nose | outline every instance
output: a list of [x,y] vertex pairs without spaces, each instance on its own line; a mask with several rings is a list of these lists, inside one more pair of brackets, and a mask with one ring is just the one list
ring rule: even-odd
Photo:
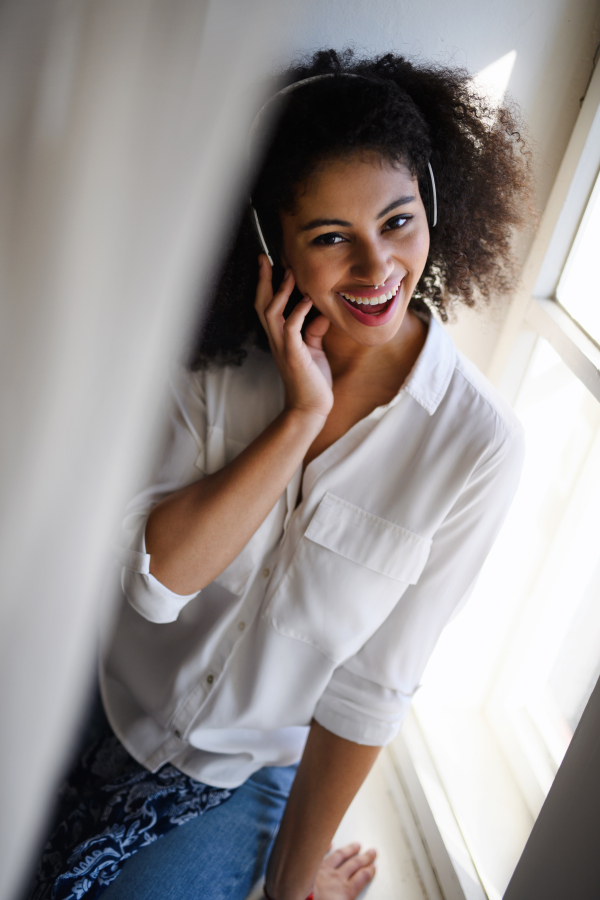
[[351,276],[365,285],[383,285],[394,270],[394,262],[389,253],[389,247],[373,239],[371,240],[364,240],[357,244],[351,266]]

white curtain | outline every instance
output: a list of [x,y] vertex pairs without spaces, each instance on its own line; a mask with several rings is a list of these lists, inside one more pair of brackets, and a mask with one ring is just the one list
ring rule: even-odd
[[273,0],[9,0],[0,5],[0,364],[1,368],[0,543],[0,899],[13,898],[29,872],[56,780],[65,761],[94,663],[99,624],[108,612],[99,607],[112,532],[127,494],[147,466],[169,364],[195,317],[199,288],[213,264],[233,198],[240,193],[245,167],[244,139],[276,25]]

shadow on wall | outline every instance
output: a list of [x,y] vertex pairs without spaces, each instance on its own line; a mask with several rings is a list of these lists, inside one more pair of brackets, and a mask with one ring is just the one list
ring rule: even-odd
[[110,539],[133,479],[139,479],[148,464],[167,371],[197,296],[197,285],[215,258],[227,210],[241,188],[244,136],[259,99],[256,92],[265,69],[275,4],[268,0],[246,5],[230,0],[176,0],[168,9],[144,0],[66,3],[61,0],[9,0],[0,11],[1,126],[4,134],[1,207],[3,324],[0,350],[5,376],[2,457],[2,597],[0,609],[0,698],[4,736],[0,773],[0,898],[10,899],[45,817],[47,799],[66,752],[95,656],[99,619],[106,619],[99,588],[106,576]]

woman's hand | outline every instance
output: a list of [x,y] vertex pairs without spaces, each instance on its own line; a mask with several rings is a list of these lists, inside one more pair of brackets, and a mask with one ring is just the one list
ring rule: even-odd
[[[151,555],[150,572],[166,587],[182,595],[195,593],[209,584],[229,566],[261,525],[285,490],[323,426],[333,403],[331,372],[321,344],[330,322],[322,315],[307,327],[307,341],[302,340],[301,327],[311,303],[303,302],[285,322],[282,314],[295,282],[289,273],[279,291],[273,297],[270,266],[265,255],[261,261],[261,271],[256,300],[256,308],[269,339],[274,358],[285,385],[286,407],[252,443],[223,468],[168,495],[155,506],[148,519],[145,534],[147,552]],[[311,872],[311,879],[325,848],[318,847]]]
[[259,259],[259,279],[256,295],[255,308],[266,332],[274,359],[284,384],[286,393],[286,407],[318,415],[327,418],[333,404],[332,381],[331,371],[322,346],[322,340],[330,324],[323,314],[309,324],[306,330],[306,341],[302,336],[301,330],[306,316],[312,305],[312,301],[306,297],[297,305],[287,319],[282,315],[295,284],[292,272],[288,269],[279,290],[273,295],[271,266],[266,255],[260,254]]
[[377,852],[373,849],[360,853],[360,844],[354,843],[334,851],[326,856],[317,873],[314,894],[315,900],[354,900],[373,878],[375,874],[374,862]]

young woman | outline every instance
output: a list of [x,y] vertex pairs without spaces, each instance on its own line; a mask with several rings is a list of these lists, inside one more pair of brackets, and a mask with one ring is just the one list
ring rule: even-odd
[[429,311],[434,307],[442,317],[455,299],[470,304],[510,290],[515,283],[509,252],[512,229],[523,224],[528,202],[528,158],[511,112],[485,109],[461,71],[415,65],[392,54],[366,62],[329,51],[286,73],[287,89],[278,92],[256,117],[252,140],[273,128],[251,198],[214,295],[191,367],[175,377],[170,439],[152,486],[131,505],[123,561],[123,606],[101,673],[102,699],[110,725],[87,747],[65,789],[57,827],[46,849],[34,896],[130,898],[243,898],[266,869],[265,895],[275,900],[355,898],[374,875],[374,850],[361,853],[358,844],[328,853],[336,828],[383,746],[398,732],[427,660],[444,625],[468,596],[510,504],[519,476],[523,449],[520,425],[485,380],[458,352]]

